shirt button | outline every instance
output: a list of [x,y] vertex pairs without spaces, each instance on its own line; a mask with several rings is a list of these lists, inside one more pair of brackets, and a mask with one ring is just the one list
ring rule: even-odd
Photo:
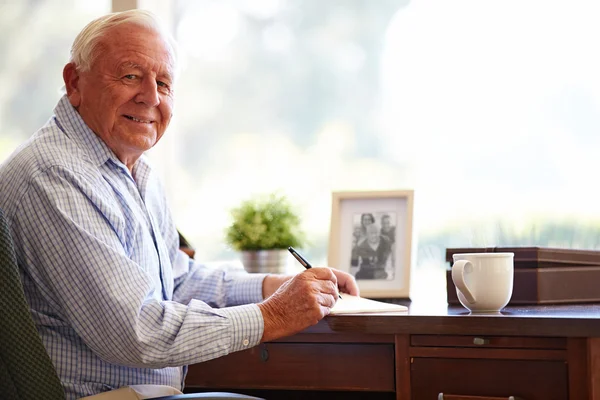
[[246,337],[243,341],[243,345],[246,346],[250,345],[249,344],[249,341]]

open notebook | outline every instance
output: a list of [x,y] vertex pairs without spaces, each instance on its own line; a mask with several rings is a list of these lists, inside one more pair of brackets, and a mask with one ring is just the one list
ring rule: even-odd
[[343,299],[339,299],[331,310],[330,315],[365,313],[399,312],[405,311],[409,310],[406,306],[381,302],[351,295],[345,293],[341,295]]

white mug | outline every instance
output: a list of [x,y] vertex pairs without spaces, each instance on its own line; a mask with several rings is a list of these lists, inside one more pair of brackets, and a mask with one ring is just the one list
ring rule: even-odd
[[512,295],[514,274],[514,253],[470,253],[466,254],[453,254],[452,278],[456,287],[458,299],[463,306],[473,312],[498,312],[507,305]]

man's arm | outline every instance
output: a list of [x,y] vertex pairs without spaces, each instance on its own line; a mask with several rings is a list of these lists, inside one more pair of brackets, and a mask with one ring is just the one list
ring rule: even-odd
[[187,305],[163,300],[156,274],[148,270],[150,262],[146,265],[134,262],[130,257],[132,250],[122,239],[127,228],[119,209],[109,200],[114,198],[112,193],[99,191],[98,187],[106,183],[89,181],[82,177],[59,169],[37,176],[20,203],[20,210],[13,220],[13,227],[18,236],[19,260],[30,275],[44,301],[52,310],[44,319],[52,319],[52,324],[71,329],[97,354],[106,361],[120,365],[158,368],[184,365],[204,361],[255,345],[259,342],[263,332],[262,314],[256,304],[215,310],[202,301],[192,300]]
[[[233,275],[241,282],[252,280],[256,282],[262,282],[262,296],[265,300],[258,305],[264,321],[264,329],[261,342],[270,341],[296,333],[316,323],[325,316],[329,314],[329,310],[337,300],[338,287],[342,292],[358,295],[358,288],[353,277],[342,271],[326,268],[314,268],[295,275],[276,275],[248,274],[244,272]],[[227,275],[224,271],[215,269],[211,270],[195,265],[185,277],[185,284],[187,288],[186,297],[199,290],[194,283],[202,274],[204,281],[219,283],[227,281],[220,278]],[[222,296],[223,303],[228,296]],[[231,276],[232,281],[237,280]],[[184,293],[180,291],[179,297]],[[220,289],[219,292],[227,293]]]
[[201,300],[214,307],[220,308],[259,302],[263,300],[263,290],[266,274],[250,274],[242,270],[227,270],[227,268],[212,268],[190,258],[181,251],[177,251],[173,264],[175,281],[174,300],[181,303],[186,304],[193,299]]

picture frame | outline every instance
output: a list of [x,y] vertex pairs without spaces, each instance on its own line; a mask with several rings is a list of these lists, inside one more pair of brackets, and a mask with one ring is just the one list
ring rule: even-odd
[[355,276],[360,290],[361,297],[372,298],[410,298],[410,282],[412,266],[414,190],[397,190],[395,191],[370,191],[332,192],[332,209],[328,256],[328,266],[348,272]]

